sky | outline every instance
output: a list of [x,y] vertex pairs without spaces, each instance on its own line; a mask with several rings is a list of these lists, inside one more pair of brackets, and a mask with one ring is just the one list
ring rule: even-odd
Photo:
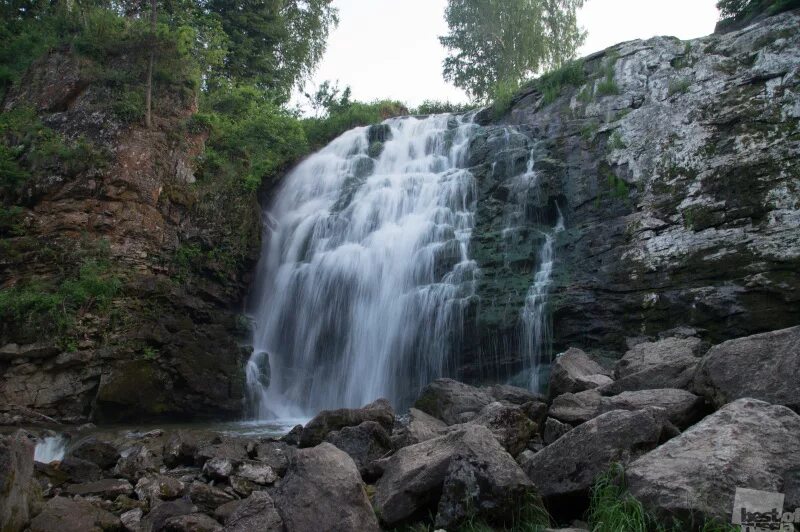
[[[448,0],[334,0],[333,4],[339,9],[340,25],[331,33],[324,58],[306,89],[310,92],[324,80],[338,81],[341,88],[350,85],[354,99],[369,101],[381,98],[398,99],[413,107],[427,99],[463,102],[468,100],[462,91],[443,80],[440,67],[447,51],[439,44],[438,37],[448,32],[443,13]],[[718,17],[715,0],[587,0],[578,17],[580,25],[588,31],[587,40],[577,55],[584,56],[623,41],[660,35],[670,35],[685,39],[711,34]]]

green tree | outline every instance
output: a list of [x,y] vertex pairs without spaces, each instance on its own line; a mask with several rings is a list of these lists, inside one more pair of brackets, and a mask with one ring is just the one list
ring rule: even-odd
[[720,11],[720,24],[723,28],[728,25],[738,22],[746,23],[761,14],[772,15],[788,10],[800,7],[800,0],[718,0],[717,6]]
[[577,26],[576,11],[585,0],[450,0],[444,14],[450,31],[447,35],[440,37],[440,42],[450,51],[443,64],[443,77],[464,90],[475,100],[484,101],[492,97],[497,84],[516,84],[542,70],[556,68],[573,58],[577,49],[585,39],[585,33]]
[[338,81],[332,84],[328,79],[322,82],[314,93],[305,92],[303,93],[312,109],[315,117],[330,114],[346,108],[352,103],[350,99],[351,95],[351,88],[347,85],[343,90],[339,88]]

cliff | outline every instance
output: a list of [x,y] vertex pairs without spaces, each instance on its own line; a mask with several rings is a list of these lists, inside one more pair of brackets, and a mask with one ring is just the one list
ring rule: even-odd
[[0,404],[8,419],[32,410],[57,419],[76,422],[164,418],[234,417],[240,414],[243,394],[242,368],[248,352],[238,344],[247,327],[239,308],[258,251],[261,221],[254,193],[243,193],[219,180],[195,176],[207,133],[191,118],[196,108],[196,92],[184,79],[169,83],[157,80],[154,102],[154,127],[148,130],[130,117],[142,107],[125,101],[112,78],[127,69],[124,55],[113,65],[101,64],[61,48],[38,60],[4,102],[3,140],[15,150],[11,159],[20,178],[3,180],[2,198],[0,278],[3,322],[0,326]]

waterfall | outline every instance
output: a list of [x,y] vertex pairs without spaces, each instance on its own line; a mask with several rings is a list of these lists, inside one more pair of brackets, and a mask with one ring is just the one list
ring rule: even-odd
[[326,408],[361,405],[383,396],[397,405],[407,404],[420,388],[436,377],[452,374],[465,312],[474,293],[476,263],[469,258],[469,244],[474,224],[476,185],[473,175],[465,168],[468,144],[475,126],[469,118],[438,114],[432,117],[391,119],[380,125],[353,129],[302,162],[285,179],[266,216],[270,225],[258,268],[255,300],[253,353],[246,370],[249,403],[256,418],[299,417]]
[[67,440],[63,435],[57,435],[53,436],[47,436],[39,440],[36,444],[34,451],[34,458],[35,462],[48,463],[55,461],[59,461],[63,459],[65,453]]

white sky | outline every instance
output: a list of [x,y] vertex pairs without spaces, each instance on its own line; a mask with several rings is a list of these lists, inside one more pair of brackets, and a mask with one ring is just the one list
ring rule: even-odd
[[[339,81],[340,88],[350,84],[354,99],[368,101],[380,98],[398,99],[414,107],[426,99],[462,102],[468,100],[463,92],[442,80],[441,67],[446,52],[437,39],[448,30],[443,16],[446,0],[334,0],[333,4],[339,9],[340,23],[330,36],[325,56],[307,89],[311,89],[324,80]],[[580,57],[623,41],[660,35],[670,35],[685,39],[702,36],[712,32],[718,16],[715,0],[587,0],[579,15],[579,24],[589,32],[586,42],[579,52]]]

